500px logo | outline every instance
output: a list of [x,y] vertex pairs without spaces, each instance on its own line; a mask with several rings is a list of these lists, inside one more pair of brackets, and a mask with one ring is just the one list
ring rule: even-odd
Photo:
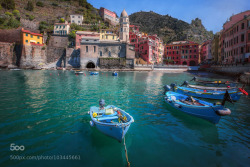
[[18,150],[23,151],[25,150],[25,148],[23,145],[19,146],[14,144],[16,143],[11,143],[10,146],[10,151],[20,151]]

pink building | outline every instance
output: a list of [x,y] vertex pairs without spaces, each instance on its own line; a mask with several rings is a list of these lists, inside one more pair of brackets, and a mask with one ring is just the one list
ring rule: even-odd
[[140,34],[139,30],[139,26],[132,25],[128,26],[130,27],[129,33],[129,37],[130,43],[132,46],[133,44],[135,48],[135,52],[138,53],[139,51],[139,39],[141,35]]
[[208,41],[203,42],[200,49],[202,50],[200,50],[200,54],[201,62],[203,62],[208,63],[212,61],[212,57],[211,50],[212,41],[210,40],[206,40]]
[[115,26],[116,25],[119,23],[119,19],[116,14],[116,13],[113,12],[109,10],[102,7],[101,7],[99,11],[99,13],[103,20],[106,21],[110,22],[111,24]]
[[221,47],[222,53],[222,63],[224,64],[228,64],[246,62],[250,62],[250,48],[250,31],[249,33],[250,27],[250,12],[249,10],[244,12],[231,16],[229,21],[228,21],[223,25],[222,38],[222,43]]
[[167,61],[166,64],[184,65],[193,66],[197,65],[198,64],[199,56],[199,44],[191,41],[178,41],[174,42],[170,43],[172,44],[167,44],[165,47],[165,52],[164,54]]
[[100,40],[100,34],[96,32],[86,31],[77,31],[76,34],[75,49],[79,49],[82,41],[90,41],[94,40],[92,41],[97,42]]

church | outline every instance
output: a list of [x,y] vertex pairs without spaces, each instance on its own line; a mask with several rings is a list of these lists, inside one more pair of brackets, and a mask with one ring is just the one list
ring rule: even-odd
[[129,18],[127,13],[124,8],[120,16],[119,27],[119,36],[117,40],[100,40],[100,33],[87,31],[76,31],[76,49],[80,49],[80,64],[82,69],[89,68],[96,68],[98,67],[102,69],[123,68],[133,68],[134,66],[135,53],[133,45],[130,45],[129,40]]

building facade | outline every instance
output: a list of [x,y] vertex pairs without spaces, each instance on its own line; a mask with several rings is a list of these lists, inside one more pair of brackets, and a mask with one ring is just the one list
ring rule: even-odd
[[76,34],[75,49],[79,49],[81,46],[81,42],[84,41],[86,41],[83,43],[91,42],[93,40],[95,42],[100,40],[100,34],[96,32],[86,31],[77,31]]
[[199,45],[200,44],[189,41],[179,41],[175,42],[170,43],[172,44],[167,44],[165,47],[164,53],[166,60],[166,64],[182,65],[195,66],[198,64],[199,58]]
[[212,45],[212,40],[208,40],[204,42],[203,42],[200,49],[201,49],[200,52],[201,63],[211,63],[212,61],[212,49],[211,51]]
[[116,40],[114,41],[118,40],[118,37],[116,31],[112,30],[102,29],[100,29],[100,40],[108,40],[113,41]]
[[75,14],[74,15],[70,15],[70,18],[71,24],[74,23],[78,25],[82,25],[84,18],[83,20],[83,15]]
[[55,23],[54,26],[54,34],[53,32],[54,35],[65,36],[69,34],[69,31],[70,27],[68,23]]
[[104,21],[108,21],[111,25],[116,26],[118,23],[119,25],[119,19],[116,14],[116,13],[113,12],[109,10],[102,7],[101,7],[99,11],[99,15],[101,16]]
[[121,14],[120,19],[120,23],[119,34],[119,38],[121,42],[129,42],[129,18],[127,12],[124,10],[126,9],[124,9]]
[[43,43],[43,36],[42,34],[34,33],[30,31],[22,29],[21,32],[21,44],[24,45],[41,45],[42,47]]
[[223,25],[222,38],[222,44],[223,49],[222,58],[222,63],[225,64],[231,64],[236,63],[249,62],[249,53],[250,55],[249,49],[250,45],[249,44],[249,37],[250,17],[250,12],[249,10],[244,12],[231,16],[229,21],[228,21]]
[[220,37],[219,33],[216,33],[214,36],[214,38],[212,40],[211,50],[212,54],[211,52],[212,56],[212,61],[215,63],[217,63],[219,60],[218,56],[219,52],[219,35]]

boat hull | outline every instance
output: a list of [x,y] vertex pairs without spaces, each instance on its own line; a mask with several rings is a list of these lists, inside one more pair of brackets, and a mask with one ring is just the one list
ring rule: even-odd
[[187,96],[174,92],[170,92],[172,91],[166,93],[165,102],[172,107],[175,108],[175,109],[190,115],[203,119],[215,124],[219,123],[221,116],[217,114],[219,110],[220,111],[227,110],[229,109],[225,108],[221,105],[214,105],[211,103],[206,102],[201,100],[196,99],[194,100],[201,101],[199,102],[205,105],[200,106],[188,105],[183,103],[178,100],[173,100],[173,97],[183,96],[181,97],[186,98]]
[[[190,96],[198,97],[203,98],[214,99],[223,100],[224,96],[224,95],[226,92],[227,91],[223,91],[217,92],[216,91],[210,92],[204,92],[204,90],[200,90],[190,89],[184,87],[178,88],[180,87],[177,87],[176,92],[179,93],[184,94]],[[230,92],[229,90],[229,93],[233,101],[238,101],[240,98],[242,93],[237,91],[232,91]]]

